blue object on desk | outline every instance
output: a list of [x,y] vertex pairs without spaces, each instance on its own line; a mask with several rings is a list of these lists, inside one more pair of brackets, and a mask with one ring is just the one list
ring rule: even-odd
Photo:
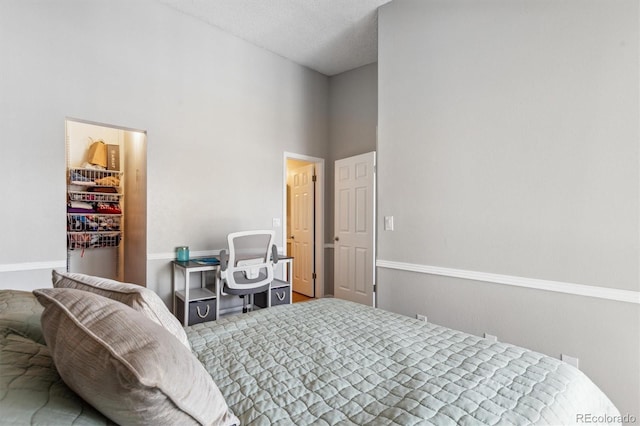
[[189,247],[187,246],[181,246],[176,248],[176,260],[178,261],[182,261],[184,262],[189,261]]
[[220,263],[219,259],[217,258],[211,257],[213,258],[205,258],[191,259],[194,261],[201,264],[214,265],[216,265]]

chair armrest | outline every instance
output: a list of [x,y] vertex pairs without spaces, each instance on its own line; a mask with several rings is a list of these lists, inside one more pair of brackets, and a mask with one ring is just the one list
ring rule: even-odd
[[274,265],[278,263],[279,258],[278,255],[278,251],[276,246],[275,244],[271,246],[272,254],[272,262]]
[[220,265],[220,269],[221,271],[225,271],[227,270],[229,257],[227,251],[222,249],[219,255]]

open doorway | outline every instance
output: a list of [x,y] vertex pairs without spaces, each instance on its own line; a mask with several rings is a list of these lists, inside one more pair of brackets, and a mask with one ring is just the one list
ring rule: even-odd
[[292,277],[294,299],[317,298],[324,296],[324,252],[323,248],[324,216],[324,159],[285,152],[284,158],[283,207],[283,216],[284,220],[283,233],[284,250],[286,254],[294,257]]
[[146,132],[138,130],[69,118],[65,120],[66,140],[67,216],[67,271],[83,273],[146,286],[147,197],[146,168]]

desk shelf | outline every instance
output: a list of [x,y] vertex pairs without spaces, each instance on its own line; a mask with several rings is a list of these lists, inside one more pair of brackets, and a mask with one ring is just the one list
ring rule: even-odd
[[[184,326],[191,325],[200,322],[209,321],[217,319],[219,315],[218,290],[218,276],[219,265],[215,264],[202,264],[193,259],[186,261],[172,261],[173,276],[172,285],[173,312]],[[196,288],[191,288],[190,283],[190,274],[200,272],[200,287]],[[206,272],[212,272],[215,276],[215,281],[213,285],[206,283]],[[180,290],[176,286],[179,270],[182,274],[184,279]]]
[[[202,288],[194,288],[189,290],[189,302],[204,300],[212,299],[216,299],[215,287],[206,287]],[[185,301],[185,290],[180,290],[175,292],[176,297],[184,303]]]

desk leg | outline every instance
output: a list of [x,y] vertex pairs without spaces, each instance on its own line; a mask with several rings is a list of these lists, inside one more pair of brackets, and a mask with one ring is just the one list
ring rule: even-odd
[[183,321],[183,325],[186,326],[188,325],[189,305],[189,295],[190,281],[189,283],[190,274],[189,272],[186,268],[184,272],[185,276],[185,301]]
[[172,264],[172,289],[171,293],[172,301],[172,312],[175,316],[176,314],[176,294],[175,290],[176,284],[176,269],[175,264]]
[[219,265],[214,271],[214,281],[216,300],[215,307],[216,305],[216,317],[215,315],[216,321],[219,319],[219,315],[221,299],[221,287],[220,289],[221,284],[219,274],[220,276],[219,269]]

